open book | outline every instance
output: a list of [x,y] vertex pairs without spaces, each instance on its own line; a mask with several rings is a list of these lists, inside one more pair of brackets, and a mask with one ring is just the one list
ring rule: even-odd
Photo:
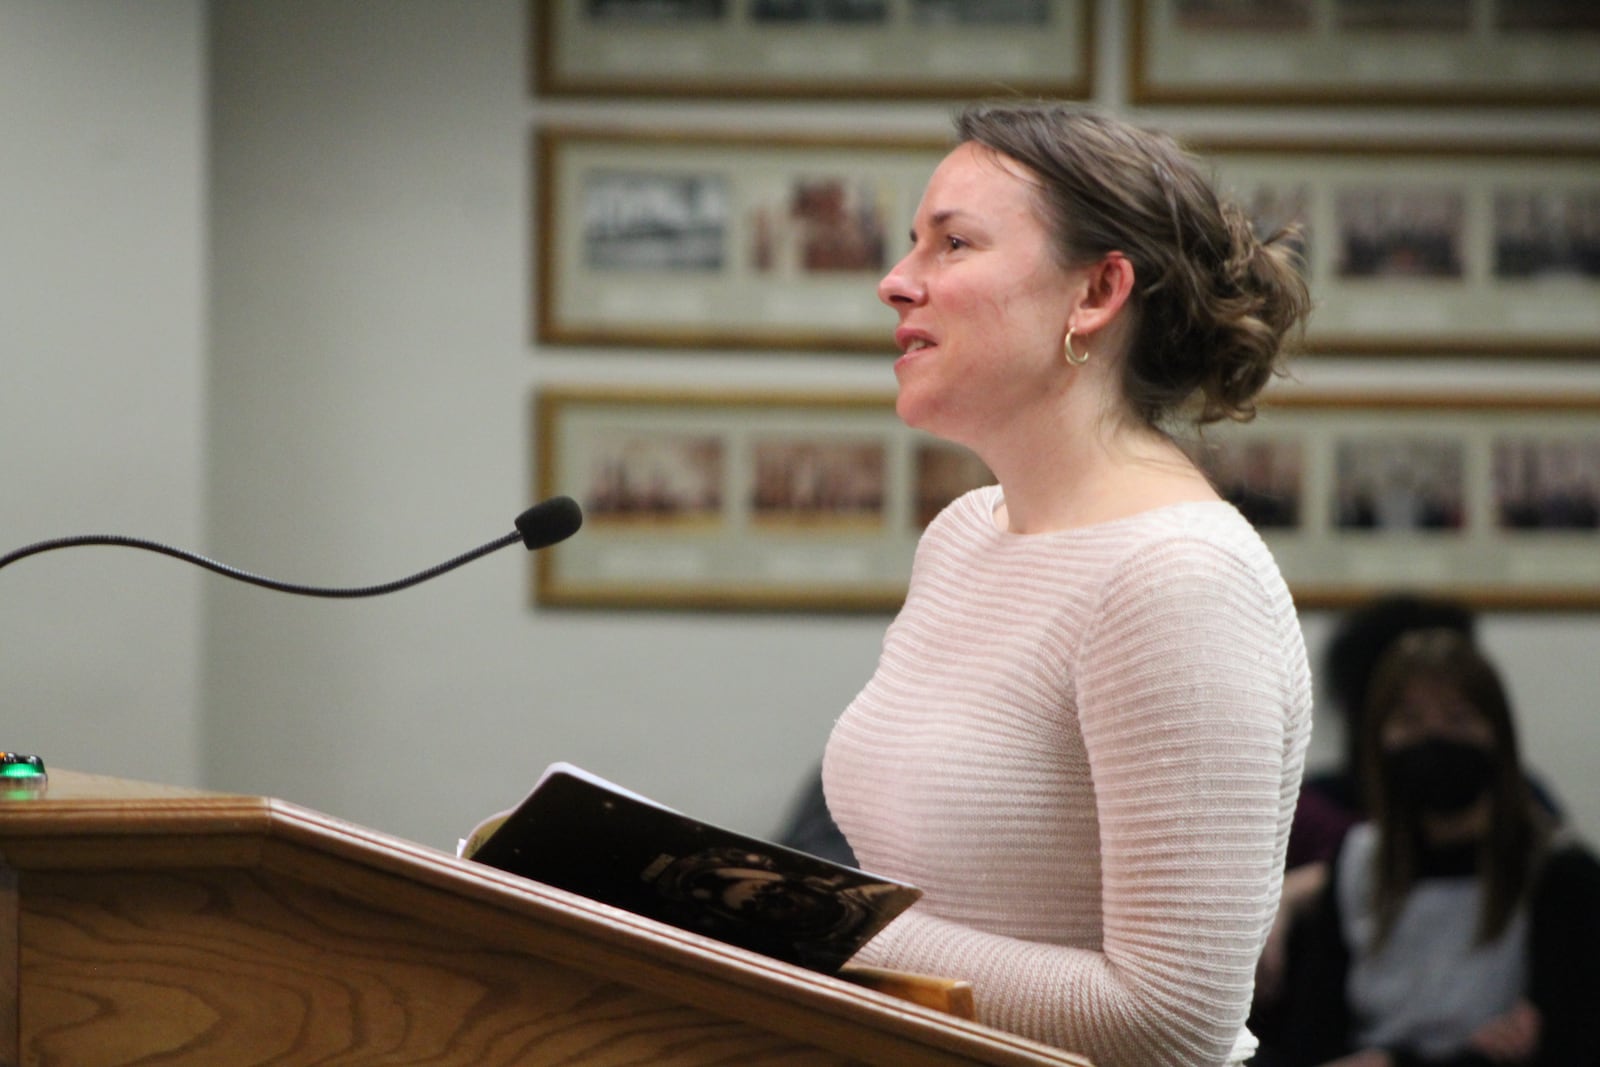
[[669,924],[824,973],[836,972],[862,945],[922,895],[913,886],[706,823],[666,807],[567,763],[551,764],[518,806],[483,820],[460,844],[459,855]]

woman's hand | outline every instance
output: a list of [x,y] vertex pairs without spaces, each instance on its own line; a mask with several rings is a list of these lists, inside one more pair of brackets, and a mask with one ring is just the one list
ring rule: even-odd
[[1497,1063],[1516,1064],[1530,1060],[1538,1046],[1542,1019],[1537,1009],[1528,1000],[1520,999],[1509,1011],[1492,1019],[1478,1028],[1469,1039],[1470,1047]]

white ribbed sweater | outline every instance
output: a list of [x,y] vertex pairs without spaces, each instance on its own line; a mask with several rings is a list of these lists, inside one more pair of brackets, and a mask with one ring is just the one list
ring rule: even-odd
[[835,726],[823,770],[829,806],[863,866],[922,886],[926,897],[865,947],[857,961],[972,980],[983,1022],[1088,1056],[1103,1067],[1219,1065],[1243,1052],[1255,964],[1278,903],[1288,831],[1310,736],[1311,683],[1295,609],[1271,555],[1247,522],[1226,503],[1181,503],[1088,528],[1019,536],[996,528],[997,486],[969,493],[942,512],[919,543],[908,599],[887,633],[877,672]]

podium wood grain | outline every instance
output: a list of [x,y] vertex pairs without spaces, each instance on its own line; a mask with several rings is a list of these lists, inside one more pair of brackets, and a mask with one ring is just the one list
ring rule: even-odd
[[0,1065],[182,1064],[657,1065],[1005,1064],[1086,1066],[1085,1060],[842,980],[809,972],[277,800],[184,790],[55,771],[43,796],[0,800]]

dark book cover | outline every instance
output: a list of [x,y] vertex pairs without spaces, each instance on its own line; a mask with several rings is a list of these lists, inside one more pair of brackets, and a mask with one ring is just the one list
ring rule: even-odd
[[697,820],[566,763],[552,765],[516,809],[485,819],[461,845],[462,856],[653,919],[820,972],[833,973],[886,924],[918,899],[922,892],[913,886]]

